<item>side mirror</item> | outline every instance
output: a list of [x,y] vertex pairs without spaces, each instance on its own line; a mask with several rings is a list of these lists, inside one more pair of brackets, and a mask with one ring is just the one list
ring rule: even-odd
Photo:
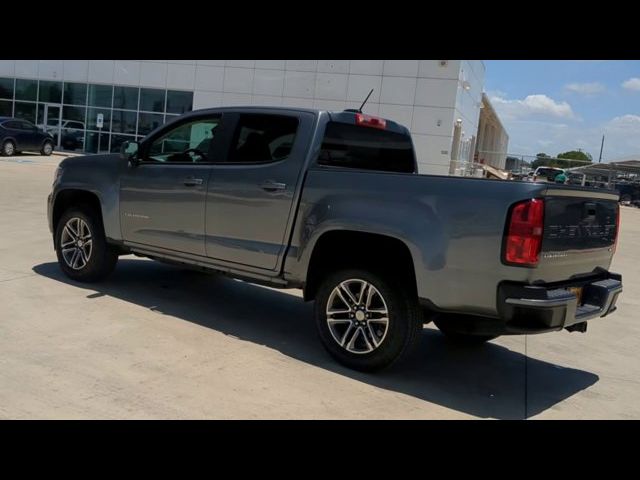
[[138,158],[139,144],[135,142],[126,141],[122,143],[120,150],[120,157],[130,162],[132,166],[136,166],[139,162]]

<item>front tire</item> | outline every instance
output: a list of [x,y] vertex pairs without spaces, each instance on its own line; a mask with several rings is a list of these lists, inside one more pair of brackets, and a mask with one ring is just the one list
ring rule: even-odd
[[16,147],[14,142],[10,140],[6,140],[2,145],[2,147],[1,152],[2,156],[11,156],[15,154],[16,152]]
[[80,206],[68,209],[62,216],[57,225],[55,237],[55,246],[59,265],[63,272],[71,279],[83,282],[95,282],[106,278],[114,269],[118,259],[118,254],[107,244],[102,223],[99,214],[89,206]]
[[53,144],[50,140],[46,140],[43,144],[41,150],[41,155],[48,156],[52,154],[54,148]]
[[422,328],[422,319],[417,300],[409,292],[410,288],[404,288],[389,276],[380,275],[361,269],[349,269],[330,274],[322,281],[317,293],[314,307],[317,330],[323,345],[333,358],[347,367],[362,371],[374,371],[382,369],[408,357],[416,343]]

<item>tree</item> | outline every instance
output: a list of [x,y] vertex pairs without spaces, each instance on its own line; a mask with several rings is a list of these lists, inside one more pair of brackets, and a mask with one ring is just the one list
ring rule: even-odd
[[587,165],[591,163],[592,159],[591,155],[580,150],[574,150],[572,151],[564,152],[559,154],[553,158],[545,153],[538,153],[535,160],[532,163],[532,168],[536,168],[540,166],[544,166],[562,168],[570,168]]
[[552,166],[550,165],[551,161],[550,158],[551,158],[548,154],[544,153],[539,153],[537,154],[536,155],[536,160],[535,160],[531,163],[531,167],[534,169],[540,166]]
[[[592,163],[592,156],[588,153],[584,152],[580,150],[574,150],[572,151],[565,152],[557,155],[557,158],[566,160],[568,161],[558,162],[561,166],[565,168],[569,168],[588,165],[588,164]],[[569,161],[571,160],[577,160],[575,161]]]

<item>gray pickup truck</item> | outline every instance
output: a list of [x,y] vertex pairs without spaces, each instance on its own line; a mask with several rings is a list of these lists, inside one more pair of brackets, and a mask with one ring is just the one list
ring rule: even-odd
[[59,165],[48,201],[48,218],[60,267],[71,279],[88,282],[102,280],[114,269],[119,255],[132,254],[276,287],[302,289],[305,301],[315,300],[315,319],[321,342],[336,360],[356,370],[377,370],[407,356],[426,322],[432,321],[450,339],[465,342],[482,342],[500,335],[586,330],[586,321],[613,312],[622,287],[620,275],[608,271],[616,246],[619,216],[617,195],[602,191],[544,183],[502,181],[417,174],[415,153],[409,131],[398,123],[353,111],[333,112],[292,108],[237,107],[200,110],[183,115],[153,131],[141,143],[123,143],[121,153],[67,158]]

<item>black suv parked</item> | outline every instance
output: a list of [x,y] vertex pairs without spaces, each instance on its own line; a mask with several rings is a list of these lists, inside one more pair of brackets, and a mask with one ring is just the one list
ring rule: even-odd
[[49,134],[38,128],[30,122],[22,119],[6,117],[0,117],[0,154],[4,156],[10,156],[23,150],[34,151],[38,151],[43,155],[51,155],[54,146],[53,137]]

